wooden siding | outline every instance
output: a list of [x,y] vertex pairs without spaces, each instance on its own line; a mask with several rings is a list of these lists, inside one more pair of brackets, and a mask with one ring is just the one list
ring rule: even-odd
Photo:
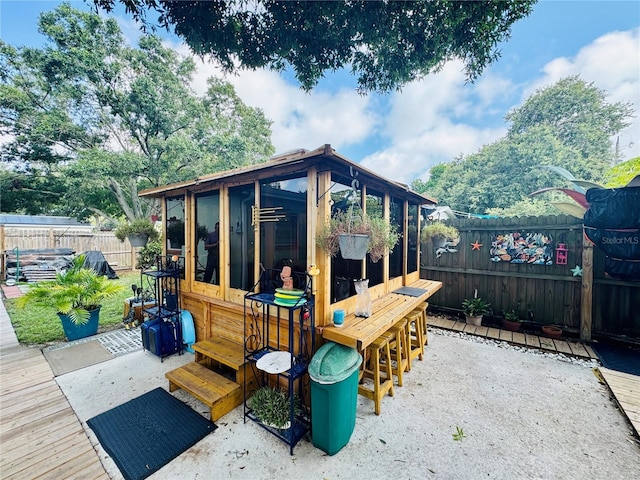
[[[584,236],[581,222],[572,216],[560,216],[486,219],[459,219],[448,222],[460,230],[460,240],[456,253],[444,253],[437,259],[431,242],[422,244],[421,277],[441,281],[445,285],[431,300],[432,305],[460,310],[463,299],[473,297],[476,288],[478,295],[488,300],[496,314],[500,314],[505,310],[515,309],[524,320],[529,310],[533,313],[534,325],[560,325],[567,331],[577,334],[580,330],[583,282],[583,277],[573,275],[572,269],[583,264],[582,252]],[[593,248],[592,310],[592,334],[597,335],[610,335],[640,338],[640,282],[626,282],[608,278],[604,272],[604,253]],[[507,262],[492,262],[489,253],[493,235],[513,232],[539,232],[552,236],[555,243],[564,242],[568,249],[568,262],[565,266],[556,264],[550,265],[514,264]],[[473,250],[471,244],[477,242],[483,245],[479,250]]]

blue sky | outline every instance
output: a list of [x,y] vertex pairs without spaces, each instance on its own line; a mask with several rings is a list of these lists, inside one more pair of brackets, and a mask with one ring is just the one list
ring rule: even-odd
[[[301,148],[312,149],[328,142],[342,154],[391,179],[408,183],[415,178],[427,179],[429,168],[436,164],[449,161],[461,154],[470,154],[502,137],[508,128],[503,116],[539,89],[549,86],[566,76],[577,74],[606,92],[609,100],[631,102],[636,113],[633,124],[620,134],[620,151],[625,160],[640,155],[640,4],[637,0],[621,1],[568,1],[544,0],[533,6],[533,13],[513,26],[511,39],[500,46],[501,58],[473,84],[465,84],[460,62],[450,62],[440,72],[408,85],[399,93],[360,96],[355,91],[355,80],[345,71],[330,74],[310,93],[303,93],[290,75],[265,71],[245,72],[228,78],[245,103],[262,109],[274,123],[272,140],[278,152]],[[40,12],[53,9],[60,1],[0,0],[0,38],[13,45],[41,46],[44,39],[37,31],[37,17]],[[199,93],[204,91],[207,76],[222,76],[214,65],[201,63],[192,88]],[[117,15],[124,33],[134,41],[138,31],[129,18]],[[186,56],[189,50],[175,37],[166,36],[167,44]],[[87,8],[83,1],[70,2],[78,8]]]

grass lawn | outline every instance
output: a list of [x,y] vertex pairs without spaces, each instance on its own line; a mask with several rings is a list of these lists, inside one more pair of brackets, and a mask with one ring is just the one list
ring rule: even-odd
[[[66,342],[60,320],[57,315],[55,309],[31,306],[21,309],[16,307],[16,299],[5,299],[4,303],[14,328],[18,341],[24,344],[45,344]],[[123,290],[117,295],[103,302],[100,314],[99,332],[106,331],[123,326],[124,301],[133,295],[131,288],[132,284],[140,284],[140,271],[128,271],[117,272],[119,278],[112,281],[124,286]]]

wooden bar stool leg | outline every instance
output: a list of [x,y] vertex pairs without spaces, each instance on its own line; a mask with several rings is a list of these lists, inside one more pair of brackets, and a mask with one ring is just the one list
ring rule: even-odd
[[384,334],[389,338],[389,343],[391,358],[395,363],[395,368],[392,364],[392,372],[397,378],[397,382],[398,386],[403,386],[403,373],[408,370],[408,365],[409,351],[407,345],[406,329],[407,323],[405,319],[401,319]]
[[422,329],[424,344],[428,346],[428,330],[427,311],[429,304],[428,302],[423,302],[414,310],[420,312],[422,319]]
[[[369,352],[369,367],[364,369],[363,376],[373,379],[373,387],[369,388],[367,385],[361,384],[358,387],[358,393],[374,401],[374,408],[376,415],[380,415],[381,409],[381,400],[387,393],[391,396],[394,396],[393,383],[393,378],[391,368],[391,356],[388,339],[384,334],[373,342],[367,349]],[[382,376],[380,370],[382,358],[385,360],[385,377]]]
[[410,359],[419,358],[419,360],[423,360],[424,346],[424,342],[422,332],[422,317],[420,312],[414,309],[406,318],[408,322],[411,337],[410,342]]

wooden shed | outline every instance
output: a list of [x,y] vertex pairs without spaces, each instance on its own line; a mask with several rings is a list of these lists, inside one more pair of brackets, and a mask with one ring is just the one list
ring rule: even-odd
[[[339,308],[351,313],[355,306],[354,279],[369,278],[370,296],[374,299],[419,279],[419,235],[421,206],[437,203],[432,199],[412,191],[407,185],[384,178],[341,155],[328,144],[312,151],[300,150],[273,157],[265,163],[199,177],[194,180],[146,190],[139,195],[162,199],[164,236],[166,253],[181,256],[184,271],[181,283],[182,308],[191,312],[195,323],[197,340],[220,336],[243,344],[242,308],[245,294],[256,284],[263,269],[279,269],[288,264],[295,271],[307,271],[312,264],[319,268],[319,275],[314,278],[315,308],[315,326],[321,327],[331,322],[332,309]],[[380,208],[386,219],[398,226],[402,238],[391,254],[374,263],[367,257],[365,261],[343,260],[341,256],[331,257],[316,247],[316,231],[354,190],[364,209]],[[213,272],[207,270],[206,236],[219,224],[219,260]]]

